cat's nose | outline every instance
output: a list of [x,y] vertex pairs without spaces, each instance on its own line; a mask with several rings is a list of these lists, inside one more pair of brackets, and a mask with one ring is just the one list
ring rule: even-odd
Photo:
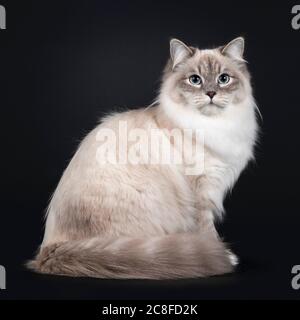
[[216,92],[214,91],[207,91],[206,94],[212,99],[216,94]]

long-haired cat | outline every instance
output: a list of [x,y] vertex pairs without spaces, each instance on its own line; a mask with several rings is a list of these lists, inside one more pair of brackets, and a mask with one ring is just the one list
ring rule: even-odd
[[[233,185],[248,162],[252,158],[257,129],[255,107],[248,70],[243,56],[244,39],[240,37],[221,47],[203,50],[188,46],[176,39],[170,41],[170,58],[164,71],[160,93],[156,103],[149,108],[118,113],[107,117],[85,137],[63,175],[55,191],[48,209],[44,239],[37,255],[28,265],[36,272],[61,275],[106,278],[134,278],[155,279],[201,277],[233,272],[238,259],[219,238],[213,221],[223,213],[223,200],[226,193]],[[204,152],[204,170],[198,174],[186,174],[184,164],[155,164],[108,163],[100,166],[97,155],[100,143],[96,136],[103,128],[116,132],[117,144],[122,145],[125,140],[118,135],[119,125],[123,120],[127,125],[127,130],[140,129],[150,135],[151,128],[161,131],[165,129],[201,129],[203,133],[202,148]]]

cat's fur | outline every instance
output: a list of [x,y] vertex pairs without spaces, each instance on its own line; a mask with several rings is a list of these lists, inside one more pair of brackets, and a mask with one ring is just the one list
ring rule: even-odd
[[[62,275],[107,278],[142,278],[155,279],[209,276],[231,272],[237,262],[236,258],[221,240],[214,227],[214,218],[222,215],[224,194],[232,187],[247,163],[253,156],[257,128],[255,114],[255,105],[246,64],[243,59],[244,39],[237,38],[225,46],[210,50],[201,50],[187,46],[174,38],[170,44],[171,57],[165,69],[160,94],[156,104],[150,108],[119,113],[107,117],[84,139],[63,175],[49,205],[44,240],[35,259],[27,265],[37,272]],[[156,165],[113,165],[99,166],[96,160],[97,141],[96,136],[99,129],[109,128],[117,132],[120,120],[126,121],[129,129],[135,128],[149,129],[178,128],[204,129],[205,171],[199,176],[186,176],[180,166]],[[215,80],[222,71],[232,75],[231,83],[222,88]],[[188,83],[188,77],[192,74],[202,75],[203,83],[199,88]],[[212,90],[216,91],[212,105],[206,92]]]

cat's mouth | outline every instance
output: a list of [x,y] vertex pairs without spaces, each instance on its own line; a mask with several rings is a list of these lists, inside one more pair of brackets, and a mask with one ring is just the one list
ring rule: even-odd
[[222,109],[226,107],[225,106],[217,103],[211,100],[208,105],[210,106],[214,106]]
[[212,102],[198,108],[199,112],[203,115],[207,116],[211,116],[216,115],[222,112],[225,108],[225,106],[222,106]]
[[198,109],[201,110],[205,108],[214,108],[223,109],[226,107],[223,105],[217,104],[216,102],[210,101],[210,102],[206,104],[199,107]]

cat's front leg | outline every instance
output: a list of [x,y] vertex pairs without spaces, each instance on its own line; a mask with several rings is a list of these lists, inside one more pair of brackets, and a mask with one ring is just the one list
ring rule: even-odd
[[[222,241],[215,227],[215,219],[221,217],[224,211],[223,204],[223,200],[226,189],[225,185],[213,179],[206,177],[201,177],[196,184],[196,206],[198,210],[198,227],[200,232],[203,230],[207,230],[212,234],[216,241]],[[239,260],[237,256],[229,249],[227,249],[227,253],[231,262],[233,266],[237,265]]]
[[221,217],[224,211],[223,204],[223,200],[225,192],[225,186],[223,186],[221,182],[213,178],[208,177],[203,175],[203,176],[197,178],[195,182],[195,188],[196,206],[199,213],[199,223],[203,225],[214,225],[214,221],[216,217]]
[[220,239],[218,233],[215,227],[215,218],[223,211],[223,206],[218,202],[216,203],[215,199],[220,198],[220,195],[216,195],[216,190],[213,190],[213,186],[209,183],[207,178],[201,178],[197,180],[195,189],[197,214],[198,219],[197,220],[199,230],[209,230],[213,234],[216,239]]
[[212,211],[214,217],[221,217],[224,211],[223,202],[224,197],[226,190],[226,186],[222,183],[221,179],[212,178],[207,176],[203,176],[197,180],[196,191],[197,205],[200,210],[208,210]]

